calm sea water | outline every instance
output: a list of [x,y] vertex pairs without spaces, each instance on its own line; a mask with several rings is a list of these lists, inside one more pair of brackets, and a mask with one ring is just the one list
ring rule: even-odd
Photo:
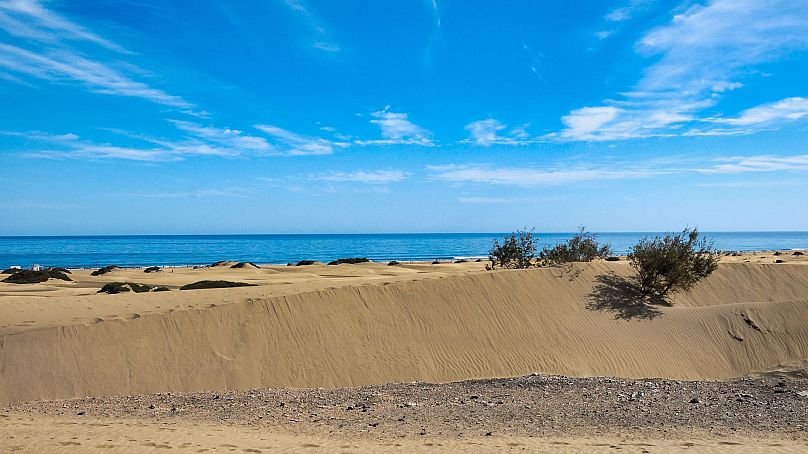
[[[494,239],[504,237],[503,233],[444,233],[440,234],[325,234],[303,235],[214,235],[160,236],[0,237],[0,269],[15,265],[26,266],[37,264],[45,266],[78,267],[96,267],[112,264],[121,266],[176,265],[208,264],[220,260],[250,261],[260,263],[284,263],[306,259],[328,261],[342,257],[366,257],[376,260],[428,260],[486,256]],[[808,232],[706,232],[707,236],[714,240],[716,249],[733,251],[808,248]],[[658,233],[598,233],[599,241],[611,244],[616,253],[624,253],[642,237]],[[538,234],[540,245],[552,245],[567,240],[573,233]]]

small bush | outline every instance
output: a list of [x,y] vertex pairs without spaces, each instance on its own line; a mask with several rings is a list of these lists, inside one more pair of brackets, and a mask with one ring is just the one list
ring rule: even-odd
[[104,285],[98,292],[99,293],[118,294],[127,292],[144,293],[152,291],[157,291],[157,287],[145,284],[121,282],[112,282]]
[[16,273],[20,271],[20,269],[14,268],[10,268],[3,270],[0,274],[12,274]]
[[144,272],[147,273],[159,272],[163,269],[157,266],[152,266],[144,269]]
[[208,280],[200,281],[180,287],[180,290],[214,289],[217,288],[229,288],[238,287],[255,286],[255,284],[244,283],[240,282]]
[[400,264],[398,261],[393,260],[387,263],[388,266],[396,266]]
[[73,281],[70,277],[60,271],[44,270],[37,271],[29,270],[16,270],[16,272],[2,281],[17,284],[29,284],[46,282],[49,278],[58,279],[66,281]]
[[113,265],[109,265],[92,272],[90,276],[98,276],[109,273],[115,269],[117,269],[120,267]]
[[663,238],[657,237],[651,239],[646,237],[634,246],[628,258],[637,275],[639,290],[642,295],[653,300],[664,300],[668,294],[691,289],[695,284],[709,275],[718,268],[719,254],[713,248],[713,244],[704,237],[700,237],[698,230],[685,228],[680,234],[666,234]]
[[489,254],[489,259],[491,263],[491,269],[498,267],[504,268],[519,269],[531,267],[534,263],[537,241],[534,237],[533,230],[524,230],[517,230],[517,231],[504,239],[501,245],[498,240],[494,240],[494,244]]
[[466,263],[469,261],[466,259],[458,259],[453,262],[455,263]]
[[621,260],[620,257],[614,256],[609,256],[608,258],[607,256],[605,260],[610,262],[619,261]]
[[71,271],[65,268],[61,267],[50,267],[45,270],[47,271],[53,271],[60,272],[66,274],[72,274]]
[[604,258],[608,257],[611,251],[609,245],[600,245],[597,240],[596,235],[581,227],[578,233],[564,243],[551,247],[545,247],[540,253],[539,257],[542,263],[546,265],[558,265],[575,262],[590,262],[597,258]]
[[359,257],[355,257],[351,258],[340,258],[336,260],[329,262],[328,265],[351,264],[357,264],[370,262],[369,258]]
[[306,266],[315,264],[316,262],[312,260],[302,260],[298,262],[297,261],[296,266]]

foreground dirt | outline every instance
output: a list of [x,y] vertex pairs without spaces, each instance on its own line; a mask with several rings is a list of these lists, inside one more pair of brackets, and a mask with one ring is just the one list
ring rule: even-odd
[[808,448],[808,380],[802,373],[719,382],[713,381],[630,380],[607,378],[577,378],[537,375],[511,379],[479,380],[445,384],[411,383],[332,389],[272,389],[219,393],[162,394],[26,403],[7,406],[0,415],[0,428],[12,436],[0,442],[0,449],[77,452],[101,446],[120,450],[180,448],[195,452],[211,449],[246,452],[271,452],[323,448],[329,451],[443,451],[538,450],[560,452],[621,450],[625,452],[667,452],[692,448],[701,452],[805,452]]

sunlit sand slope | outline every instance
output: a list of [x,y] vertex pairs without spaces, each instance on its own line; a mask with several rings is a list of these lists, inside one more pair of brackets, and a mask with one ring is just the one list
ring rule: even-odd
[[[740,376],[808,359],[808,266],[793,264],[726,263],[690,294],[675,299],[673,307],[662,307],[656,312],[627,307],[614,286],[630,271],[625,262],[591,264],[566,272],[556,269],[464,273],[415,281],[383,282],[310,291],[304,293],[263,297],[261,287],[231,290],[205,290],[124,296],[158,302],[160,297],[196,301],[189,309],[93,323],[70,323],[5,333],[0,339],[0,403],[27,400],[159,392],[272,387],[334,387],[415,380],[441,382],[473,378],[525,375],[534,372],[565,375],[718,379]],[[605,282],[601,276],[610,273],[616,276]],[[121,295],[103,295],[111,301]],[[213,308],[199,302],[217,302]]]

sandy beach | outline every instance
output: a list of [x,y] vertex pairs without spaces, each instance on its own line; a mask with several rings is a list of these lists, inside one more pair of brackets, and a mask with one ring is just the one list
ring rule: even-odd
[[[483,262],[282,266],[175,268],[145,274],[143,269],[120,269],[95,277],[90,270],[72,270],[70,282],[56,280],[28,285],[0,283],[0,329],[3,366],[0,370],[0,424],[7,433],[4,450],[81,452],[114,447],[120,450],[179,449],[194,452],[209,449],[267,453],[319,448],[346,452],[536,450],[555,452],[594,451],[665,452],[698,448],[702,452],[796,452],[805,448],[806,360],[808,356],[808,259],[800,255],[758,253],[724,257],[717,271],[689,293],[676,295],[672,306],[636,307],[611,296],[630,271],[628,261],[581,263],[571,267],[486,271]],[[136,282],[169,287],[167,292],[99,294],[98,290],[108,282]],[[201,280],[226,280],[256,284],[250,287],[179,291],[180,286]]]

